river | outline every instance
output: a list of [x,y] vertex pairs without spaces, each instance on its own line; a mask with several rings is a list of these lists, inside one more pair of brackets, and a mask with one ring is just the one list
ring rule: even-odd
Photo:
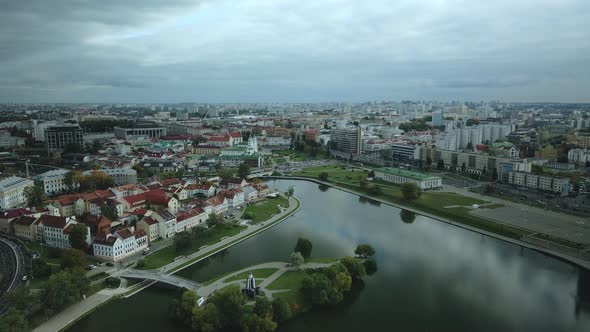
[[[228,249],[179,273],[194,280],[203,281],[220,274],[267,261],[286,261],[299,236],[307,238],[313,242],[312,257],[339,257],[352,254],[357,244],[368,243],[375,248],[378,271],[355,289],[343,303],[335,308],[307,313],[282,325],[277,331],[550,331],[590,331],[590,273],[571,264],[525,248],[417,215],[412,223],[402,222],[399,209],[369,201],[332,188],[327,189],[310,182],[279,180],[270,183],[283,190],[292,184],[303,207],[294,216],[265,232]],[[167,317],[167,308],[176,291],[157,287],[152,287],[129,299],[111,302],[75,324],[67,331],[188,331],[186,327],[174,325]]]

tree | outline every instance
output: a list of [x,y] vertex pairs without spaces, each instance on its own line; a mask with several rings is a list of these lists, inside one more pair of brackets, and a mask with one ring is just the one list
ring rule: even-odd
[[291,318],[292,317],[292,313],[291,308],[289,304],[284,298],[280,297],[275,297],[272,303],[273,314],[273,318],[276,322],[281,323]]
[[273,319],[272,318],[273,310],[272,305],[268,298],[264,296],[261,296],[256,298],[254,307],[253,312],[257,315],[263,318]]
[[329,175],[327,172],[323,172],[318,175],[319,180],[324,181],[328,181]]
[[199,226],[192,228],[192,235],[194,239],[201,239],[204,235],[206,232],[206,231],[205,227]]
[[83,270],[86,265],[86,255],[83,251],[75,249],[67,249],[63,251],[61,259],[61,265],[60,263],[62,269],[70,269],[74,270],[79,269]]
[[331,288],[331,283],[329,279],[324,274],[320,273],[315,273],[310,276],[306,276],[302,281],[302,286],[301,291],[304,296],[313,304],[318,304],[320,305],[329,303],[328,294]]
[[83,294],[88,290],[89,282],[83,270],[77,269],[78,270],[65,271],[61,271],[51,276],[47,282],[43,286],[41,293],[41,297],[42,307],[49,313],[54,313],[80,300]]
[[44,191],[40,186],[34,185],[33,186],[29,186],[24,189],[23,193],[25,197],[27,200],[27,204],[32,207],[41,205],[46,199],[47,198]]
[[203,309],[196,308],[193,312],[192,321],[192,330],[200,332],[208,332],[217,331],[221,329],[221,322],[219,310],[218,310],[216,305],[212,303],[208,303]]
[[375,177],[375,173],[374,170],[370,170],[368,173],[367,177],[369,178],[373,178]]
[[175,248],[177,253],[185,251],[191,248],[192,243],[191,242],[191,238],[188,232],[184,231],[174,236],[174,242]]
[[32,262],[32,269],[33,277],[36,278],[42,278],[47,277],[52,274],[50,273],[52,272],[51,267],[47,263],[44,258],[37,258],[39,259],[34,259]]
[[174,307],[173,314],[175,319],[184,323],[188,325],[192,321],[193,317],[193,311],[195,304],[199,297],[197,293],[191,290],[187,290],[182,293],[180,300],[176,302]]
[[241,292],[239,287],[226,287],[216,292],[209,300],[209,302],[215,304],[219,312],[219,316],[221,324],[224,330],[240,330],[240,326],[241,318],[244,312],[244,307],[246,300]]
[[222,217],[214,213],[211,213],[208,218],[206,222],[207,226],[211,228],[212,227],[214,227],[222,222]]
[[492,174],[491,177],[492,181],[496,181],[498,178],[498,174],[497,169],[495,166],[492,170]]
[[248,164],[244,163],[243,163],[239,165],[238,170],[238,174],[240,178],[247,179],[251,172],[251,168]]
[[472,142],[468,142],[466,146],[466,150],[471,151],[473,151],[473,146]]
[[475,119],[468,119],[466,122],[466,126],[470,126],[477,125],[480,123],[479,120]]
[[293,186],[289,186],[289,187],[285,193],[285,196],[286,194],[287,198],[289,198],[293,196],[295,191]]
[[375,196],[379,196],[383,194],[381,187],[376,184],[372,184],[374,185],[368,186],[367,191],[370,194]]
[[461,172],[464,173],[466,172],[466,165],[464,161],[461,166]]
[[374,274],[377,270],[377,264],[375,260],[371,258],[364,261],[363,264],[365,268],[367,274],[370,275]]
[[402,197],[407,200],[414,200],[420,197],[421,195],[421,191],[420,187],[416,184],[412,182],[406,182],[401,185],[401,189]]
[[229,179],[233,178],[236,172],[235,173],[235,169],[231,168],[223,168],[219,170],[218,169],[217,174],[223,179]]
[[430,169],[432,165],[432,160],[430,156],[427,156],[426,159],[426,163],[425,167],[426,169]]
[[71,171],[67,173],[66,173],[64,177],[64,184],[68,187],[68,191],[71,192],[75,191],[79,186],[79,178],[80,174],[76,172]]
[[340,260],[342,265],[344,265],[349,273],[350,273],[351,277],[355,279],[363,279],[366,274],[366,272],[363,264],[357,260],[352,257],[348,256],[347,256]]
[[400,212],[400,217],[403,222],[407,224],[410,224],[414,222],[416,216],[414,212],[404,209],[403,208]]
[[4,315],[0,316],[0,331],[11,332],[24,332],[29,331],[29,325],[24,313],[20,311],[13,308],[10,308]]
[[75,223],[77,224],[72,225],[68,238],[70,242],[72,248],[80,250],[84,250],[88,248],[88,243],[86,242],[88,235],[88,228],[85,224],[79,223]]
[[439,159],[437,163],[437,169],[440,170],[444,170],[445,166],[444,160],[443,159]]
[[375,254],[375,251],[373,247],[367,244],[359,244],[355,250],[355,255],[365,258],[372,256]]
[[298,238],[296,245],[294,249],[294,252],[298,252],[306,259],[310,257],[312,250],[313,245],[311,241],[307,239],[303,238]]
[[118,219],[118,216],[116,208],[107,204],[103,204],[100,208],[101,214],[102,215],[109,219],[109,220],[114,221]]
[[300,252],[294,252],[292,254],[291,252],[290,258],[289,260],[292,266],[293,266],[297,269],[299,269],[302,264],[304,263],[304,259]]
[[360,188],[363,189],[367,189],[368,183],[367,179],[362,175],[359,175],[358,179]]
[[585,162],[585,166],[586,168],[590,168],[590,160],[588,160]]

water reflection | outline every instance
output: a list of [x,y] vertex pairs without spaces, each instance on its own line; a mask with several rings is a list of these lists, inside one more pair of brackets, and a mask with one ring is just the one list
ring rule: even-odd
[[407,224],[411,224],[415,221],[416,215],[414,212],[404,209],[403,208],[400,212],[400,217],[403,222]]
[[325,192],[329,190],[330,187],[327,185],[323,184],[319,184],[318,187],[321,192]]

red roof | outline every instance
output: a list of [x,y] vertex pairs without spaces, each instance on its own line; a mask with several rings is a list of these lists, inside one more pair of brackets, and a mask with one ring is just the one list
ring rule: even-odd
[[16,218],[13,222],[13,224],[18,225],[29,226],[33,224],[34,224],[37,219],[37,218],[29,216],[23,216]]
[[137,215],[135,216],[144,215],[147,213],[147,209],[137,209],[132,212],[132,215]]
[[220,196],[214,196],[210,198],[206,201],[215,206],[217,206],[223,204],[225,200],[225,198]]
[[145,221],[148,225],[152,226],[150,225],[158,224],[158,221],[155,220],[150,217],[146,217],[141,220]]
[[0,213],[0,218],[9,219],[15,218],[18,217],[25,215],[29,215],[33,213],[27,209],[22,208],[18,208],[16,209],[9,210],[3,213]]
[[135,230],[134,234],[136,238],[137,240],[137,238],[141,238],[147,236],[147,234],[144,230],[140,229],[136,229],[138,230]]
[[43,225],[47,227],[64,229],[66,227],[67,223],[66,218],[64,217],[53,216],[47,215],[43,215],[39,217],[39,222],[43,224]]
[[129,196],[123,199],[133,207],[134,206],[140,205],[146,202],[146,196],[145,192],[140,194]]
[[167,205],[171,198],[167,196],[165,192],[161,189],[155,189],[157,190],[152,190],[145,193],[146,201],[155,204]]
[[224,142],[228,142],[229,141],[229,137],[227,136],[213,136],[208,138],[208,141]]
[[176,184],[180,184],[182,182],[179,179],[175,178],[170,178],[172,179],[168,179],[160,181],[160,184],[163,186],[168,186]]
[[124,229],[119,230],[115,233],[119,236],[124,239],[126,239],[132,236],[133,236],[133,234],[128,228],[124,228]]
[[236,138],[238,138],[242,137],[241,133],[239,132],[231,132],[230,131],[229,136]]
[[178,222],[188,219],[201,214],[205,212],[203,209],[199,208],[196,208],[191,210],[178,212],[176,215],[177,221]]

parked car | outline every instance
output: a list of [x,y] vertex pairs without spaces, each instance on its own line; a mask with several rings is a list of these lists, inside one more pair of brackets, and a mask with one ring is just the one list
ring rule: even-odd
[[20,279],[23,281],[27,281],[28,280],[28,276],[26,275],[25,275]]
[[97,268],[97,266],[96,266],[92,264],[88,266],[88,270],[92,270]]

